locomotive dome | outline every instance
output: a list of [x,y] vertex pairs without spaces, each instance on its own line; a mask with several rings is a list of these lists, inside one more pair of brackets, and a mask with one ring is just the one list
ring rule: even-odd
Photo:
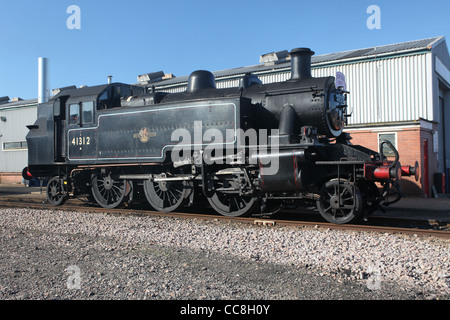
[[215,78],[213,74],[209,71],[203,70],[199,70],[192,72],[188,80],[187,90],[186,91],[191,93],[196,92],[203,89],[215,89],[216,87]]

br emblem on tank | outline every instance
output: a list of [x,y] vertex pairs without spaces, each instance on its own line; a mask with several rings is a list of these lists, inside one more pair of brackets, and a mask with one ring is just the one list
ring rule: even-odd
[[143,143],[147,143],[151,137],[155,137],[156,136],[156,132],[149,132],[151,131],[147,128],[145,127],[140,129],[139,133],[136,133],[132,136],[137,139],[138,139]]

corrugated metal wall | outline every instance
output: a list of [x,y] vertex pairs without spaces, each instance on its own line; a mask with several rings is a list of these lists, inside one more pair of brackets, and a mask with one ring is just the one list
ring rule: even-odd
[[431,55],[431,53],[420,54],[348,64],[313,69],[312,74],[316,76],[334,76],[338,70],[346,75],[347,89],[350,93],[348,97],[349,106],[353,107],[353,115],[349,120],[349,124],[363,124],[393,122],[412,121],[421,118],[432,121],[432,106],[427,103],[427,95],[431,85],[427,79],[427,73],[433,70],[427,70],[427,55]]
[[268,74],[264,74],[258,75],[259,78],[262,82],[264,84],[276,82],[282,82],[287,80],[290,79],[291,74],[289,69],[289,72],[278,73]]
[[26,141],[26,136],[29,130],[25,126],[32,124],[36,121],[37,113],[36,105],[35,107],[16,108],[14,109],[0,110],[0,116],[5,117],[6,121],[0,121],[0,135],[1,133],[0,141],[1,145],[0,146],[2,152],[0,152],[0,172],[21,172],[23,168],[27,166],[28,158],[27,150],[3,150],[4,143]]
[[[349,125],[393,122],[412,121],[422,118],[433,122],[433,110],[428,95],[432,94],[429,75],[432,71],[427,60],[430,59],[431,52],[359,62],[322,67],[313,67],[312,75],[316,77],[334,76],[338,70],[346,75],[347,89],[350,93],[348,97],[348,103],[353,109],[353,115],[349,119]],[[285,81],[290,78],[290,70],[273,73],[255,73],[264,84]],[[223,79],[217,78],[216,82],[217,88],[237,87],[240,79],[232,78]],[[186,88],[186,84],[161,90],[168,92],[183,92]]]

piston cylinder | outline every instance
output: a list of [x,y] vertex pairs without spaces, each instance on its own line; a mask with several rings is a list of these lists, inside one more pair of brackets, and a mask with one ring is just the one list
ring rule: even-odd
[[259,154],[255,155],[257,159],[260,170],[259,179],[261,189],[265,192],[294,192],[303,190],[302,177],[302,170],[299,164],[306,162],[305,150],[281,150],[275,153]]

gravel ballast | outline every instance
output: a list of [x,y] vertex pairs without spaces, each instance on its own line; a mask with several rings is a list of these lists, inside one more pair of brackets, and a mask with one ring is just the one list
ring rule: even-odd
[[438,238],[361,232],[339,231],[328,229],[256,226],[233,222],[162,217],[25,209],[0,209],[0,299],[250,299],[448,299],[450,295],[450,241]]

